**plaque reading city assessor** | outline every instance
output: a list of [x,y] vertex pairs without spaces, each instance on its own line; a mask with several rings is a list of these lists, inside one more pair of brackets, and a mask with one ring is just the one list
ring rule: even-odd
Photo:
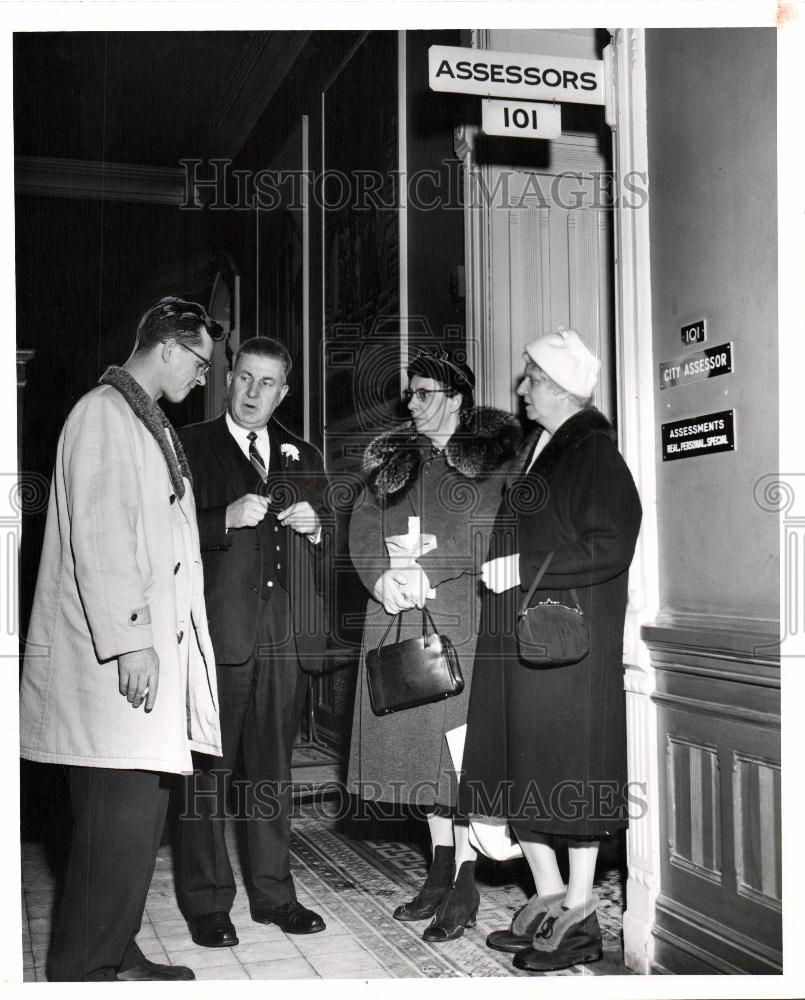
[[603,61],[599,60],[485,50],[451,46],[430,46],[429,51],[429,85],[433,91],[473,94],[489,97],[508,98],[530,101],[552,101],[605,105]]
[[732,343],[727,343],[697,351],[659,364],[659,382],[661,390],[696,381],[712,378],[732,372]]
[[735,447],[734,410],[727,410],[662,424],[662,461],[674,460],[727,451],[733,451]]

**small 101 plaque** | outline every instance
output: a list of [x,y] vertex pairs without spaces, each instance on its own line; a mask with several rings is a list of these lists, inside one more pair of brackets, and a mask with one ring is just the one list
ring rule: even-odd
[[705,320],[703,319],[691,324],[681,327],[681,340],[684,345],[688,345],[705,342],[706,336]]

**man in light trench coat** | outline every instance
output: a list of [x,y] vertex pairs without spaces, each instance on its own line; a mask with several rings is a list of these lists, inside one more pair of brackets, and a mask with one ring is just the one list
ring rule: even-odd
[[192,772],[191,750],[221,755],[214,658],[207,626],[195,505],[187,462],[177,436],[156,401],[181,402],[196,385],[203,385],[214,343],[223,332],[200,305],[168,296],[148,310],[139,323],[134,351],[122,368],[110,367],[95,388],[78,401],[68,417],[59,440],[20,692],[22,757],[67,768],[74,825],[62,901],[54,923],[47,969],[50,981],[195,979],[191,969],[148,962],[136,942],[165,819],[168,796],[166,773]]

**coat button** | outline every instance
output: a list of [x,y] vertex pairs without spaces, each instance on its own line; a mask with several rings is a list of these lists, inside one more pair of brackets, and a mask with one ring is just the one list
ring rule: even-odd
[[136,622],[138,617],[137,613],[132,613],[130,617],[130,621],[132,622]]
[[274,582],[270,580],[266,583],[269,588],[274,586]]
[[277,525],[274,526],[274,531],[277,532],[279,530]]
[[169,498],[170,505],[174,503],[176,499],[176,495],[175,494],[171,494]]
[[184,635],[183,631],[180,631],[177,635],[177,643],[181,644]]
[[176,575],[177,574],[181,564],[181,562],[177,562],[174,568],[174,575]]
[[277,545],[276,547],[276,551],[280,551],[281,550],[281,546]]

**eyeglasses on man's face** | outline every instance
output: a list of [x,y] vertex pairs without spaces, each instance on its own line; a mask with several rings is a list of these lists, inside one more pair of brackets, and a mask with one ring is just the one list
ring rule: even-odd
[[403,400],[408,404],[415,396],[420,403],[426,403],[430,395],[436,393],[450,393],[451,390],[442,388],[440,389],[430,389],[420,388],[413,390],[409,388],[403,391]]
[[198,377],[205,375],[213,366],[213,362],[203,357],[196,351],[181,341],[177,341],[178,346],[179,346],[193,355],[198,359],[197,372]]

